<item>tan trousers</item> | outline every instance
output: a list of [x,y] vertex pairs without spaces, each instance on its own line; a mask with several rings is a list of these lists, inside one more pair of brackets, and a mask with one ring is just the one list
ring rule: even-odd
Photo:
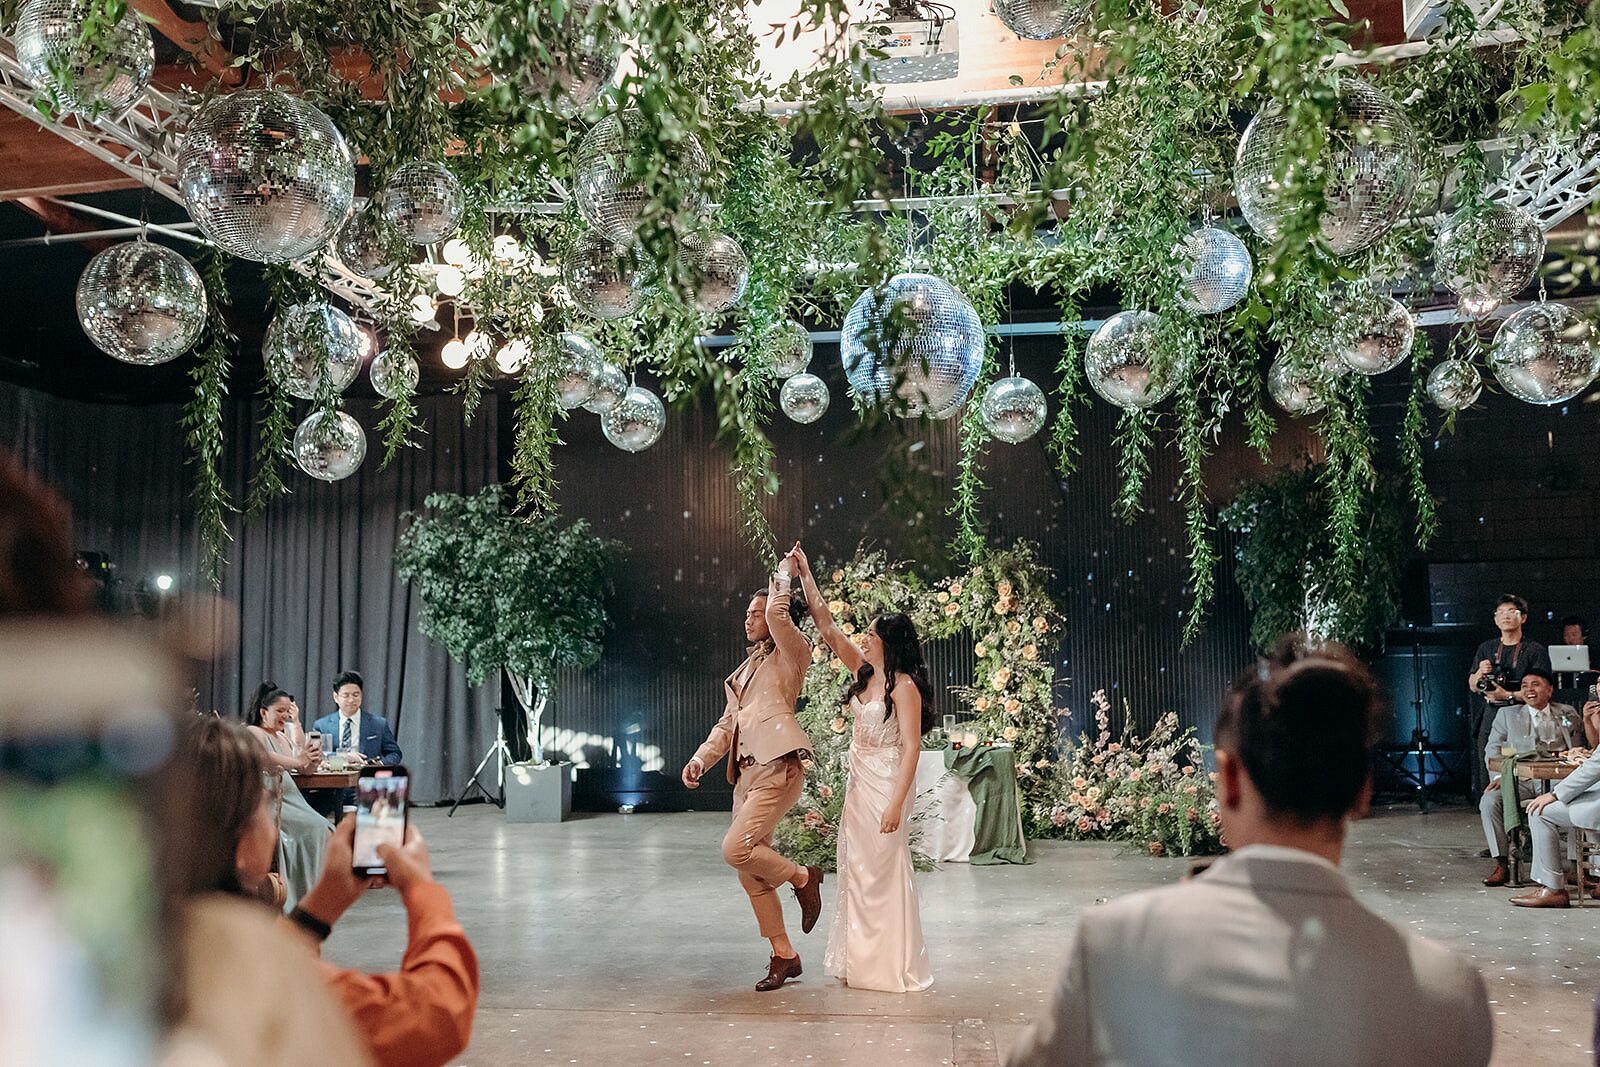
[[736,870],[758,920],[762,938],[785,936],[782,905],[775,890],[797,875],[798,866],[772,849],[772,836],[777,823],[797,803],[802,792],[804,773],[798,756],[791,754],[766,764],[756,764],[742,770],[735,786],[732,810],[732,822],[721,846],[725,862]]

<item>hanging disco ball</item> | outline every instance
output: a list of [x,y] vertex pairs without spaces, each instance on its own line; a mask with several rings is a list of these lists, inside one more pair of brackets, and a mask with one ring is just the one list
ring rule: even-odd
[[[617,244],[632,243],[647,200],[647,192],[640,180],[630,177],[626,166],[629,145],[637,142],[644,123],[638,110],[631,109],[619,115],[611,114],[599,121],[581,141],[574,155],[571,192],[581,213],[594,229]],[[709,161],[697,137],[691,133],[685,136],[671,155],[660,163],[678,188],[680,209],[690,213],[699,211],[705,204],[703,184],[709,171]]]
[[1532,281],[1545,253],[1545,235],[1534,215],[1513,205],[1493,203],[1479,210],[1465,209],[1456,213],[1441,229],[1435,247],[1435,262],[1444,284],[1459,296],[1462,309],[1471,318],[1485,318],[1504,300],[1512,299]]
[[415,160],[401,166],[389,176],[378,199],[383,218],[396,233],[411,244],[425,245],[444,241],[456,231],[464,206],[464,193],[459,182],[446,166],[436,161]]
[[1319,412],[1326,406],[1325,391],[1328,381],[1326,377],[1294,367],[1282,356],[1278,356],[1271,365],[1267,377],[1268,391],[1279,407],[1291,416],[1297,416]]
[[1488,358],[1490,369],[1509,394],[1530,403],[1545,405],[1561,403],[1578,396],[1600,373],[1600,345],[1596,344],[1592,325],[1566,304],[1541,302],[1524,307],[1507,318],[1497,333]]
[[563,330],[558,337],[547,343],[548,360],[557,402],[562,410],[568,411],[584,406],[593,397],[604,360],[601,350],[589,339],[578,333]]
[[1342,362],[1348,369],[1370,376],[1381,374],[1399,365],[1410,356],[1416,331],[1415,321],[1410,311],[1394,297],[1385,297],[1375,312],[1358,325],[1348,345],[1340,353]]
[[1252,260],[1244,243],[1234,234],[1213,226],[1206,226],[1190,232],[1174,251],[1182,275],[1177,300],[1183,308],[1197,314],[1213,314],[1225,311],[1237,304],[1247,293],[1253,273]]
[[271,89],[237,91],[206,102],[190,126],[180,147],[178,185],[191,217],[205,235],[230,255],[258,262],[282,263],[299,260],[330,242],[348,216],[354,196],[355,166],[349,147],[328,116],[305,101]]
[[409,354],[398,356],[392,352],[384,352],[375,358],[369,366],[369,380],[375,392],[386,399],[395,400],[414,394],[420,378],[420,367],[418,361]]
[[1425,391],[1430,401],[1442,410],[1449,412],[1464,410],[1477,401],[1482,391],[1482,378],[1477,368],[1470,362],[1460,359],[1446,359],[1432,367],[1425,384]]
[[345,312],[324,302],[295,304],[274,316],[268,326],[262,348],[266,369],[274,381],[292,395],[307,400],[316,399],[324,374],[328,377],[334,390],[342,393],[355,378],[361,366],[362,333]]
[[1038,385],[1025,377],[1011,376],[996,380],[987,388],[981,402],[980,413],[985,428],[996,438],[1007,443],[1018,444],[1032,437],[1041,430],[1046,421],[1047,407],[1045,395]]
[[641,387],[631,386],[614,406],[608,409],[601,417],[604,435],[615,446],[629,452],[636,453],[647,449],[659,439],[665,427],[666,413],[662,401],[653,393]]
[[742,299],[749,280],[749,261],[737,241],[724,233],[707,238],[691,235],[683,240],[680,252],[682,271],[690,286],[691,302],[701,312],[715,314],[731,309]]
[[639,309],[644,300],[646,280],[633,249],[620,247],[596,233],[586,232],[569,247],[562,259],[561,274],[567,292],[578,309],[600,319],[613,320],[627,317]]
[[1072,35],[1088,18],[1090,3],[1070,0],[993,0],[994,11],[1004,25],[1020,38],[1031,40],[1047,40]]
[[1101,397],[1124,409],[1145,409],[1160,403],[1172,393],[1182,376],[1182,367],[1165,367],[1157,370],[1152,359],[1160,323],[1159,316],[1149,311],[1131,310],[1120,312],[1105,320],[1095,331],[1086,346],[1084,358],[1085,372],[1090,385]]
[[406,243],[388,224],[377,205],[369,201],[357,207],[341,228],[335,240],[335,251],[341,263],[353,273],[372,281],[383,280],[406,256]]
[[165,363],[185,353],[196,342],[206,322],[207,298],[201,279],[187,259],[170,249],[141,240],[108,247],[93,257],[81,275],[76,290],[76,311],[86,335],[102,351],[124,362],[147,366]]
[[776,379],[785,379],[806,371],[813,354],[813,342],[809,332],[800,324],[791,319],[777,329],[772,343],[771,362],[771,374]]
[[84,0],[26,0],[18,13],[13,41],[16,57],[30,83],[51,100],[56,109],[88,119],[121,117],[140,97],[150,82],[155,62],[152,33],[130,5],[124,8],[111,29],[96,31],[93,43],[86,39],[85,23],[91,14],[103,13],[104,6]]
[[501,43],[491,48],[491,57],[496,73],[522,90],[524,95],[549,104],[556,113],[568,117],[592,106],[614,79],[620,63],[621,46],[605,25],[598,25],[590,17],[594,0],[580,0],[567,6],[564,18],[557,20],[546,5],[533,5],[528,9],[532,17],[520,27],[529,41],[538,43],[542,56],[512,56]]
[[[1422,170],[1417,131],[1399,105],[1384,94],[1355,78],[1342,78],[1339,87],[1339,109],[1334,126],[1327,131],[1324,190],[1325,210],[1320,221],[1321,235],[1335,253],[1346,254],[1366,248],[1383,236],[1407,212]],[[1279,240],[1297,205],[1285,185],[1292,185],[1308,161],[1285,158],[1284,136],[1288,123],[1275,105],[1257,114],[1239,142],[1235,168],[1235,191],[1242,212],[1254,231],[1270,243]]]
[[917,273],[897,274],[882,286],[864,291],[850,308],[841,330],[841,359],[853,393],[869,403],[893,402],[906,415],[913,418],[925,413],[951,414],[969,397],[981,369],[985,346],[984,328],[972,306],[960,292],[939,277]]
[[789,418],[800,424],[809,424],[819,420],[830,406],[830,394],[824,381],[815,375],[803,371],[788,378],[780,389],[780,407]]
[[609,362],[603,362],[593,377],[590,397],[583,405],[584,410],[603,415],[619,404],[629,389],[628,378],[620,368]]
[[319,409],[302,421],[294,434],[293,449],[295,460],[305,473],[320,480],[331,482],[346,478],[356,471],[365,457],[367,446],[365,433],[355,418],[345,412]]

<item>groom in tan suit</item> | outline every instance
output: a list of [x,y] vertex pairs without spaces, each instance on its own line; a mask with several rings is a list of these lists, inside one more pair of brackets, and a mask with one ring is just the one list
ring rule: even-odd
[[774,990],[801,974],[801,962],[786,933],[777,887],[791,884],[802,907],[802,932],[811,932],[821,912],[822,869],[798,866],[771,848],[774,828],[800,797],[811,741],[796,720],[795,707],[811,652],[811,644],[796,624],[795,613],[803,613],[803,604],[791,604],[788,576],[796,570],[791,560],[767,589],[751,598],[745,617],[745,632],[752,645],[745,661],[725,680],[726,704],[724,713],[683,770],[681,779],[689,789],[697,788],[704,772],[726,754],[728,779],[734,786],[732,823],[722,842],[723,859],[736,870],[749,897],[763,936],[773,944],[768,975],[755,985],[758,991]]

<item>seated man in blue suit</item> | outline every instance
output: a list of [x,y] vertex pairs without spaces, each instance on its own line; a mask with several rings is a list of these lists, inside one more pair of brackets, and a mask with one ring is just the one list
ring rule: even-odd
[[333,697],[339,710],[315,720],[312,728],[323,735],[323,748],[325,752],[357,750],[365,763],[400,764],[402,752],[387,721],[382,717],[362,711],[363,679],[356,671],[345,671],[336,676],[333,682]]

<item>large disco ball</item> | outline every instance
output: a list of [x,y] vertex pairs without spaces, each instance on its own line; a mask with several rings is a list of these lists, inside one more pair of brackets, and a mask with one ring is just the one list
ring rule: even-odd
[[324,302],[312,302],[293,305],[275,315],[268,326],[262,348],[266,369],[274,381],[292,395],[306,400],[315,399],[325,374],[336,392],[343,392],[359,372],[363,347],[362,333],[346,313]]
[[770,370],[774,378],[785,379],[805,371],[813,355],[813,342],[809,332],[800,324],[791,319],[778,327],[773,336]]
[[546,4],[530,5],[526,13],[529,17],[517,18],[517,35],[529,43],[536,43],[541,55],[512,57],[502,41],[491,47],[491,56],[496,73],[522,90],[523,94],[551,107],[556,113],[570,116],[593,105],[615,77],[620,63],[621,46],[601,20],[590,18],[594,0],[579,0],[566,6],[564,17],[557,19]]
[[691,303],[701,312],[713,314],[732,309],[742,298],[749,281],[749,261],[739,244],[731,236],[719,234],[708,238],[692,235],[683,240],[680,251],[682,271],[690,287]]
[[1470,362],[1460,359],[1446,359],[1432,367],[1425,384],[1426,394],[1431,402],[1444,411],[1451,412],[1464,410],[1477,401],[1482,389],[1482,378],[1477,368]]
[[206,236],[231,255],[254,261],[278,263],[299,260],[328,243],[344,223],[354,199],[355,163],[346,141],[327,116],[309,103],[270,88],[218,95],[203,106],[186,133],[179,152],[178,186],[192,218]]
[[603,415],[619,404],[629,389],[629,382],[625,373],[613,363],[603,362],[592,378],[590,396],[582,405],[584,409],[594,413]]
[[1084,365],[1089,385],[1103,398],[1124,409],[1145,409],[1160,403],[1173,393],[1184,369],[1173,365],[1157,369],[1152,358],[1160,322],[1159,316],[1149,311],[1130,310],[1117,313],[1104,321],[1095,331],[1085,348]]
[[1177,300],[1183,308],[1197,314],[1213,314],[1225,311],[1237,304],[1247,293],[1253,273],[1252,259],[1244,243],[1232,233],[1212,226],[1206,226],[1190,232],[1174,251],[1182,278]]
[[345,412],[319,409],[302,421],[294,434],[293,451],[297,463],[305,473],[320,480],[331,482],[346,478],[358,469],[366,454],[367,445],[365,433],[355,418]]
[[111,246],[93,257],[80,277],[76,292],[76,311],[87,337],[104,352],[124,362],[143,365],[163,364],[185,353],[196,342],[206,322],[207,300],[202,280],[186,258],[171,250],[142,240]]
[[864,291],[848,311],[840,336],[841,359],[853,393],[869,402],[884,403],[892,400],[907,416],[952,413],[969,397],[981,368],[985,345],[984,328],[973,307],[959,291],[942,279],[925,273],[897,274],[880,287]]
[[444,241],[455,232],[464,208],[464,193],[459,181],[442,162],[415,160],[402,165],[389,176],[378,199],[383,218],[395,232],[412,244],[425,245]]
[[94,43],[85,40],[85,23],[91,13],[101,13],[105,6],[84,0],[26,0],[18,13],[13,40],[16,56],[30,83],[62,111],[89,119],[121,117],[140,97],[150,82],[155,63],[153,40],[149,29],[131,6],[125,6],[111,29],[98,31]]
[[[628,174],[627,159],[629,145],[637,141],[644,122],[638,110],[631,109],[619,115],[608,115],[597,123],[581,141],[573,157],[572,194],[580,212],[593,228],[619,245],[632,242],[648,198],[641,180]],[[680,207],[687,212],[696,212],[706,203],[703,185],[710,167],[706,154],[697,137],[691,133],[683,137],[669,157],[659,162],[678,188]]]
[[1021,38],[1032,40],[1045,40],[1069,36],[1085,22],[1089,14],[1090,4],[1081,0],[993,0],[994,11],[1005,26]]
[[1039,386],[1025,377],[1011,376],[999,379],[988,386],[981,401],[980,412],[984,427],[997,439],[1013,444],[1021,443],[1038,433],[1044,426],[1047,415],[1046,397]]
[[1295,366],[1280,355],[1270,366],[1267,379],[1269,393],[1280,408],[1293,417],[1322,411],[1326,403],[1326,391],[1331,383],[1327,376]]
[[561,265],[562,279],[569,296],[578,309],[601,319],[612,320],[626,317],[638,310],[644,299],[646,280],[633,249],[619,246],[599,234],[586,232],[574,241],[564,254]]
[[[1400,106],[1381,92],[1354,78],[1343,78],[1339,87],[1339,108],[1334,126],[1327,131],[1324,192],[1325,210],[1320,221],[1321,235],[1335,253],[1346,254],[1366,248],[1379,239],[1408,211],[1422,169],[1417,132]],[[1287,121],[1278,107],[1269,107],[1251,121],[1239,143],[1235,167],[1235,191],[1242,212],[1252,228],[1267,241],[1278,241],[1296,205],[1284,186],[1307,166],[1308,160],[1284,158]]]
[[388,276],[406,256],[405,241],[389,226],[377,204],[368,201],[356,209],[342,226],[336,238],[334,248],[341,263],[352,272],[369,280],[378,281]]
[[604,436],[614,445],[626,451],[636,453],[647,449],[659,439],[665,427],[666,413],[662,401],[653,393],[641,387],[631,385],[617,403],[601,416]]
[[420,378],[420,365],[412,355],[385,352],[374,358],[369,367],[369,380],[374,390],[379,396],[392,400],[414,394]]
[[810,424],[820,419],[829,407],[830,395],[825,382],[814,374],[802,372],[789,377],[780,389],[780,407],[789,418],[800,424]]
[[1545,235],[1534,215],[1513,205],[1493,203],[1479,210],[1463,209],[1443,225],[1435,246],[1435,262],[1444,285],[1459,295],[1462,309],[1472,318],[1485,317],[1504,301],[1513,298],[1532,281],[1545,253]]
[[590,339],[578,333],[564,331],[548,343],[547,363],[554,387],[556,401],[562,410],[572,410],[583,406],[593,397],[604,360],[602,352]]
[[1596,342],[1592,325],[1566,304],[1540,302],[1520,309],[1505,320],[1496,336],[1488,358],[1490,369],[1509,394],[1530,403],[1547,405],[1561,403],[1578,396],[1600,373],[1600,346]]
[[1381,374],[1401,364],[1411,353],[1416,330],[1415,321],[1410,311],[1394,297],[1383,297],[1377,308],[1357,323],[1348,344],[1340,353],[1342,361],[1349,369],[1368,376]]

